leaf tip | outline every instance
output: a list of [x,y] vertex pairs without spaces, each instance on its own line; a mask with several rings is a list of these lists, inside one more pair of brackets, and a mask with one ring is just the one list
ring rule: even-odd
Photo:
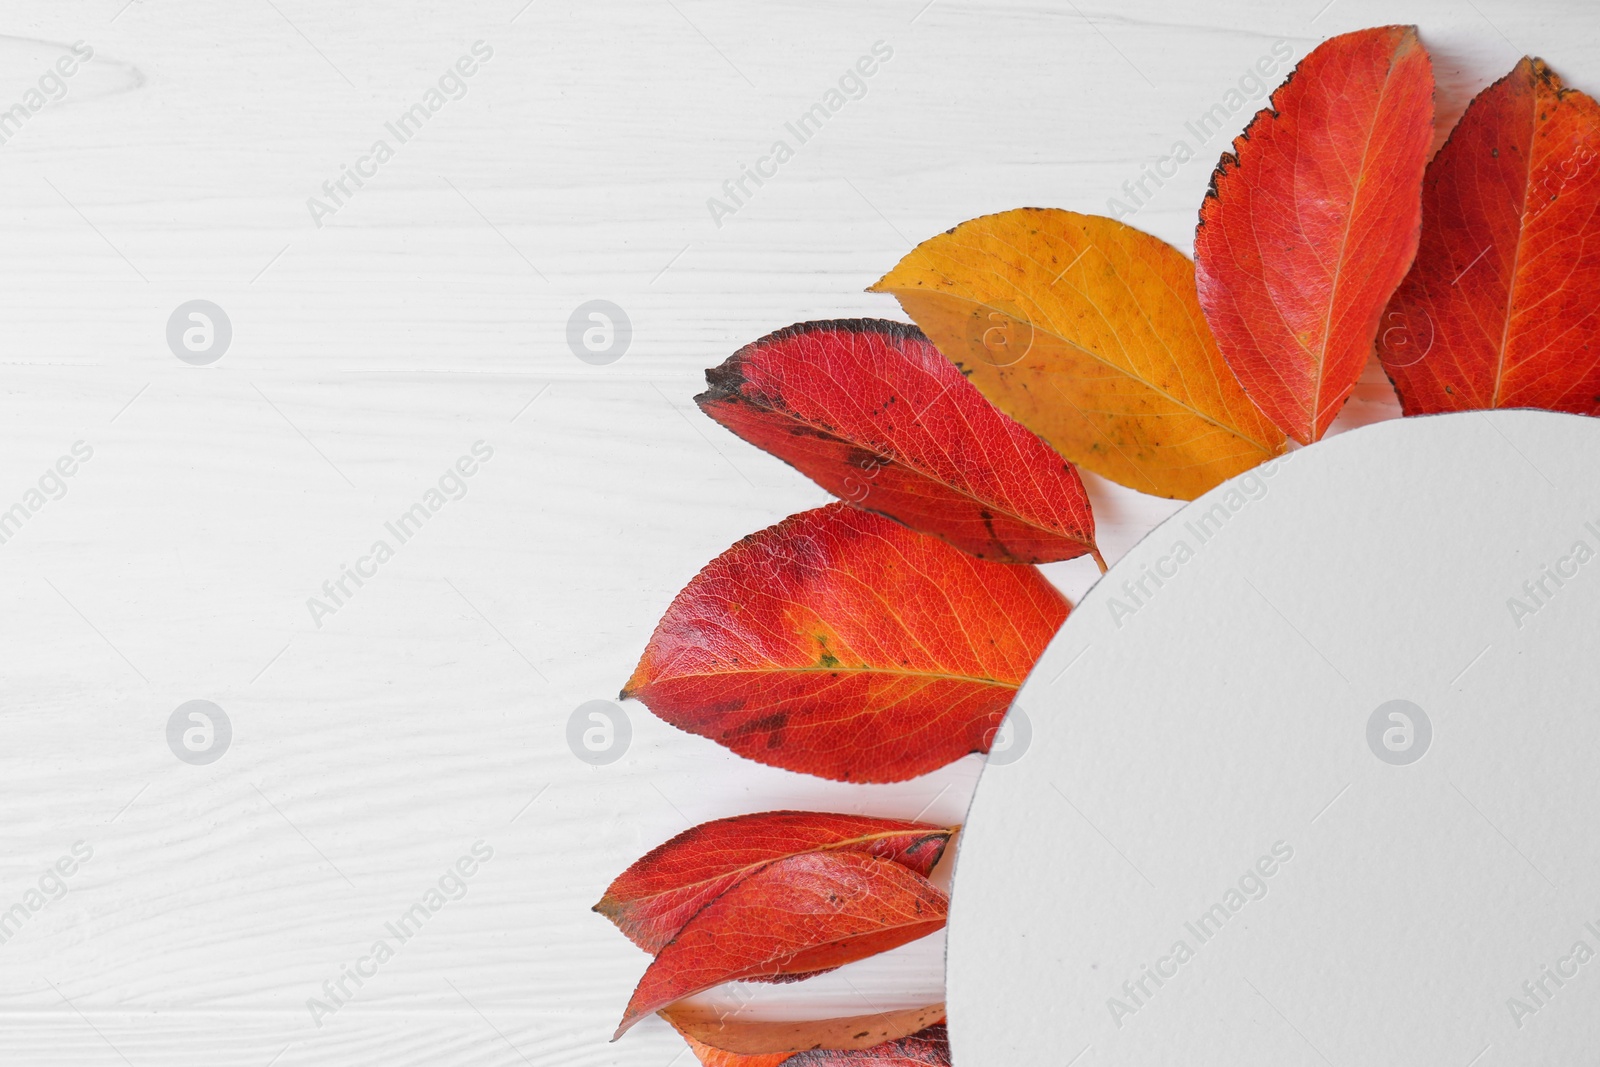
[[702,412],[715,421],[721,421],[714,410],[716,406],[740,401],[743,397],[743,387],[746,383],[745,358],[750,346],[746,346],[715,367],[706,369],[705,374],[707,389],[694,397],[693,401]]
[[611,1042],[616,1042],[638,1022],[644,1015],[637,1012],[634,1004],[630,1001],[625,1013],[610,1039]]

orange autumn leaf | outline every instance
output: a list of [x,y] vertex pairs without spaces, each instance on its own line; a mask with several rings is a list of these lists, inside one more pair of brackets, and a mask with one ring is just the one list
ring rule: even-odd
[[703,1067],[776,1067],[796,1055],[791,1051],[768,1053],[738,1053],[716,1048],[699,1041],[689,1034],[683,1034],[686,1043]]
[[708,1063],[706,1053],[718,1053],[736,1058],[747,1067],[756,1067],[751,1059],[776,1054],[781,1061],[798,1052],[814,1050],[858,1050],[907,1037],[944,1020],[945,1005],[936,1005],[824,1020],[788,1021],[743,1020],[731,1014],[677,1005],[659,1012],[692,1046],[703,1063]]
[[1307,55],[1223,156],[1201,210],[1195,250],[1200,301],[1224,356],[1250,396],[1276,424],[1302,444],[1318,440],[1338,413],[1372,353],[1382,310],[1412,262],[1419,236],[1421,180],[1432,136],[1433,79],[1429,57],[1412,26],[1387,26],[1332,37]]
[[655,953],[665,946],[694,914],[742,878],[776,860],[809,852],[828,850],[854,850],[897,862],[926,877],[939,861],[953,831],[949,828],[911,821],[832,813],[777,811],[715,820],[687,830],[640,858],[613,881],[594,910],[610,918],[626,936],[647,952]]
[[725,1049],[716,1048],[696,1040],[685,1033],[683,1040],[703,1067],[776,1067],[783,1062],[793,1058],[795,1053],[731,1053]]
[[1600,169],[1600,108],[1592,98],[1568,87],[1539,59],[1523,58],[1513,71],[1477,95],[1427,169],[1423,188],[1423,228],[1416,261],[1385,311],[1378,353],[1408,415],[1472,409],[1532,407],[1591,415],[1600,414]]
[[948,358],[1000,409],[1035,432],[1073,463],[1126,486],[1159,496],[1190,499],[1282,452],[1285,439],[1245,396],[1215,345],[1197,300],[1193,265],[1179,250],[1118,221],[1065,211],[1027,208],[974,219],[920,244],[869,291],[891,293]]
[[742,979],[807,974],[840,966],[928,936],[945,925],[948,898],[926,879],[898,863],[855,852],[811,852],[779,860],[750,874],[699,911],[657,956],[639,982],[615,1034],[617,1038],[645,1016],[719,984]]
[[639,698],[660,718],[763,763],[839,781],[898,782],[926,773],[969,753],[986,751],[1015,693],[1069,611],[1067,602],[1036,568],[983,561],[883,517],[839,503],[795,515],[732,546],[697,575],[667,609],[622,696]]

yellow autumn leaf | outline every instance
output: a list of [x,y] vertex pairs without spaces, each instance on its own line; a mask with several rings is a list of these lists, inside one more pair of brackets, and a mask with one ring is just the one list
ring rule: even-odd
[[1248,398],[1221,356],[1199,306],[1193,263],[1174,247],[1113,219],[1053,209],[1024,208],[970,220],[919,245],[868,291],[890,293],[950,360],[999,408],[1038,434],[1071,462],[1133,489],[1186,501],[1285,451],[1286,437]]

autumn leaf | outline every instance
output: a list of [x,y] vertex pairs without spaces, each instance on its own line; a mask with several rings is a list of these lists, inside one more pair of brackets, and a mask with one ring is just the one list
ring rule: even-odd
[[786,1021],[743,1020],[727,1013],[678,1005],[663,1009],[660,1014],[694,1046],[744,1057],[777,1053],[786,1058],[794,1053],[816,1049],[839,1050],[864,1049],[911,1035],[945,1019],[945,1005],[938,1005],[816,1021]]
[[723,1049],[712,1047],[685,1035],[683,1039],[703,1067],[776,1067],[787,1059],[794,1057],[795,1053],[729,1053]]
[[646,952],[657,953],[698,910],[746,875],[776,860],[814,851],[851,850],[897,862],[925,877],[939,861],[953,830],[919,822],[854,815],[788,811],[777,811],[715,820],[685,831],[640,858],[614,880],[594,910],[611,919],[626,936]]
[[1065,211],[1027,208],[974,219],[920,244],[868,291],[892,293],[944,354],[1000,409],[1038,434],[1071,462],[1136,490],[1188,500],[1282,452],[1286,442],[1244,394],[1217,350],[1197,301],[1193,265],[1180,251],[1116,220]]
[[859,507],[882,514],[979,557],[1017,563],[1053,562],[1091,553],[1100,564],[1089,500],[1077,472],[1037,436],[993,407],[915,326],[882,320],[841,320],[797,324],[744,347],[706,376],[711,389],[695,399],[704,412],[744,439],[787,461],[829,491]]
[[1432,136],[1433,79],[1429,57],[1412,26],[1387,26],[1333,37],[1308,54],[1222,157],[1200,211],[1195,250],[1200,301],[1224,356],[1250,396],[1277,425],[1303,444],[1318,440],[1339,412],[1372,352],[1380,315],[1416,253],[1420,215],[1420,185]]
[[1524,58],[1514,69],[1475,98],[1427,170],[1423,186],[1423,227],[1416,261],[1385,311],[1378,351],[1407,415],[1474,409],[1533,407],[1591,415],[1600,414],[1600,167],[1600,109],[1591,97],[1567,87],[1541,60]]
[[929,935],[944,926],[948,903],[945,895],[923,877],[898,863],[854,851],[811,852],[775,861],[745,877],[699,911],[661,951],[641,978],[614,1037],[619,1037],[642,1018],[681,999],[731,980],[821,971],[871,956]]
[[941,1023],[904,1038],[859,1050],[836,1050],[820,1049],[797,1054],[785,1061],[786,1067],[952,1067],[946,1024]]
[[703,1067],[777,1067],[794,1056],[795,1052],[787,1052],[744,1054],[726,1051],[703,1043],[686,1034],[684,1040]]
[[[685,1033],[685,1040],[704,1067],[774,1067],[785,1063],[800,1067],[944,1067],[951,1067],[946,1026],[940,1022],[911,1034],[865,1047],[837,1049],[827,1046],[803,1052],[788,1052],[743,1054],[724,1050],[706,1044]],[[802,1026],[827,1024],[796,1024]]]
[[732,546],[698,574],[670,605],[621,696],[638,698],[663,719],[756,761],[836,780],[882,782],[911,779],[973,752],[986,751],[1016,691],[1070,609],[1068,604],[1035,568],[979,560],[873,513],[837,503],[795,515]]

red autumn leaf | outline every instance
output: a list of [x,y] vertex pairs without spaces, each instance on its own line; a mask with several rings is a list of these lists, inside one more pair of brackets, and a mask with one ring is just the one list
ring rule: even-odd
[[859,1050],[835,1050],[819,1049],[797,1054],[784,1062],[787,1067],[952,1067],[946,1024],[940,1023],[907,1037]]
[[1092,554],[1099,563],[1090,503],[1077,471],[1036,435],[995,408],[915,326],[882,320],[861,319],[803,323],[780,330],[742,349],[706,375],[710,389],[695,399],[704,412],[738,435],[791,464],[836,496],[942,539],[977,557],[1015,563],[1043,563]]
[[873,513],[837,503],[795,515],[732,546],[699,573],[668,607],[622,697],[637,697],[670,724],[711,739],[757,762],[838,780],[884,782],[911,779],[973,752],[986,751],[1017,689],[1067,614],[1069,605],[1035,568],[982,561]]
[[1427,170],[1423,188],[1423,229],[1415,264],[1387,307],[1378,351],[1407,415],[1474,409],[1533,407],[1584,414],[1600,414],[1600,167],[1600,108],[1591,97],[1566,87],[1541,60],[1524,58],[1511,73],[1477,95]]
[[619,1036],[642,1018],[681,999],[729,981],[813,972],[832,968],[892,949],[933,933],[945,924],[948,902],[944,894],[922,876],[897,863],[856,852],[832,851],[808,853],[779,860],[747,876],[699,911],[657,956],[638,984],[615,1036]]
[[1202,207],[1195,245],[1199,299],[1227,363],[1264,414],[1302,444],[1318,440],[1337,414],[1372,352],[1380,315],[1416,252],[1420,214],[1420,184],[1432,136],[1433,80],[1429,59],[1412,26],[1387,26],[1333,37],[1308,54],[1222,158]]
[[941,1022],[912,1034],[861,1048],[818,1048],[801,1052],[741,1053],[713,1047],[680,1030],[689,1046],[704,1067],[777,1067],[778,1063],[799,1067],[950,1067],[949,1047],[945,1024]]
[[843,814],[779,811],[721,819],[695,826],[644,855],[614,880],[594,910],[609,917],[625,935],[646,952],[657,953],[700,908],[756,869],[780,859],[808,852],[836,849],[861,852],[902,864],[925,877],[939,861],[953,832],[948,828],[910,821]]

